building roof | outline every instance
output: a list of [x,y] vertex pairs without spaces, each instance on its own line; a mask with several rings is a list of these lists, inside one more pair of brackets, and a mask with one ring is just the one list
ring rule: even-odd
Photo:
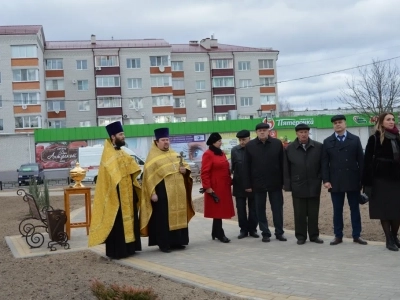
[[200,43],[196,44],[172,44],[172,52],[179,53],[196,53],[219,52],[233,52],[231,51],[238,52],[279,52],[278,50],[274,50],[271,48],[256,48],[239,46],[223,44],[218,43],[218,47],[212,47],[208,50],[200,45]]
[[12,26],[0,26],[0,35],[19,35],[36,34],[42,29],[42,25],[14,25]]
[[119,48],[149,48],[166,47],[170,47],[170,44],[163,39],[134,39],[130,40],[96,40],[94,44],[92,44],[91,40],[71,41],[46,41],[46,50],[76,49],[96,49]]

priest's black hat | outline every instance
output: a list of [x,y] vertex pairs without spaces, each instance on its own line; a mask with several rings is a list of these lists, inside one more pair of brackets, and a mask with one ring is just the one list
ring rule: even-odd
[[214,133],[211,133],[206,143],[207,145],[211,145],[218,141],[222,139],[222,138],[220,134],[216,132],[212,132]]
[[123,128],[121,123],[120,121],[116,121],[116,122],[111,123],[106,126],[106,129],[110,137],[112,136],[110,135],[115,135],[121,132],[123,132]]
[[156,140],[159,140],[161,138],[168,138],[169,136],[169,128],[157,128],[159,129],[155,129],[154,132]]

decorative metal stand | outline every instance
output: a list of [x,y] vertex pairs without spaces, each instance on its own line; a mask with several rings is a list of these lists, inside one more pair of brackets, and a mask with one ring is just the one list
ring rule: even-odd
[[[32,248],[38,248],[42,246],[45,239],[43,233],[43,229],[49,234],[51,241],[47,244],[51,251],[57,250],[54,246],[56,244],[62,245],[65,249],[69,249],[68,239],[67,235],[64,231],[64,226],[66,222],[66,218],[65,211],[61,210],[54,210],[51,206],[47,207],[44,207],[40,210],[34,197],[23,189],[19,189],[16,195],[22,196],[24,201],[27,202],[30,209],[31,216],[23,219],[19,225],[19,232],[25,239],[28,245]],[[38,231],[41,227],[42,231]],[[49,233],[49,228],[51,229]]]

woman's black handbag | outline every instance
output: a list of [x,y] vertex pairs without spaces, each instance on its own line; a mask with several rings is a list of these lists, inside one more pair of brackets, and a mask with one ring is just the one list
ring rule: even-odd
[[367,203],[369,200],[369,198],[367,194],[365,193],[361,193],[359,197],[359,204],[363,205]]

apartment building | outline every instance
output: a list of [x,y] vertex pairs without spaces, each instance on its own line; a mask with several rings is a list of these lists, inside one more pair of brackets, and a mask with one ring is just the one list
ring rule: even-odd
[[224,120],[230,117],[253,118],[260,112],[264,115],[272,114],[277,111],[278,95],[276,84],[276,62],[278,55],[278,50],[245,47],[221,44],[213,37],[184,44],[170,44],[163,39],[117,40],[97,40],[95,34],[87,41],[46,41],[42,26],[0,26],[0,133],[29,132],[36,128],[54,128],[96,126],[103,126],[113,121],[119,120],[126,124],[141,124],[195,121]]

